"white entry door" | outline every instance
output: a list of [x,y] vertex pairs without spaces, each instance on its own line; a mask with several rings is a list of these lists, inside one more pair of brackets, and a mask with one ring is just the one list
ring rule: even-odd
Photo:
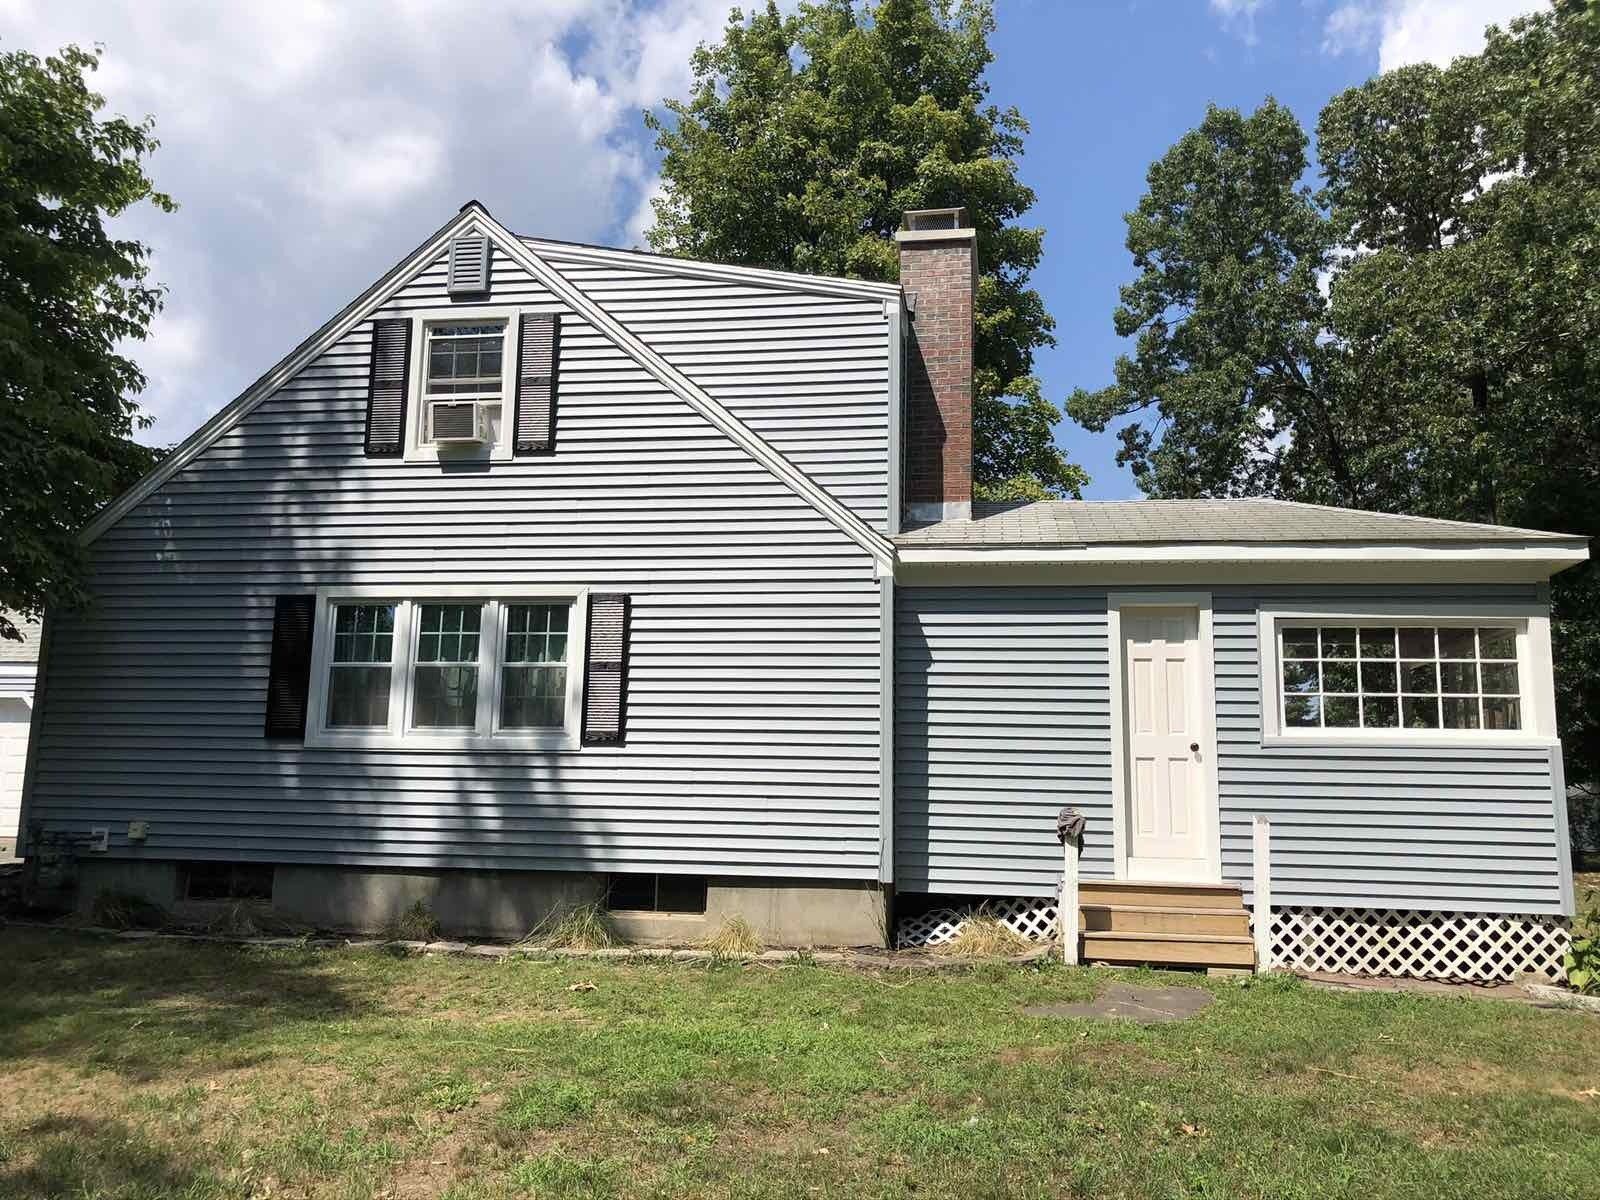
[[1125,756],[1127,878],[1213,883],[1217,872],[1210,862],[1210,824],[1215,818],[1214,799],[1209,795],[1207,759],[1214,751],[1202,701],[1205,671],[1200,648],[1198,608],[1124,608],[1121,618],[1125,658]]

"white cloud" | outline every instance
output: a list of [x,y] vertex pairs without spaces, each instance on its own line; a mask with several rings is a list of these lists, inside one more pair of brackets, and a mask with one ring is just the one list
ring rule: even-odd
[[182,205],[174,216],[138,210],[119,221],[119,231],[153,247],[152,278],[171,290],[149,340],[130,349],[151,380],[141,402],[158,420],[148,438],[169,443],[185,436],[467,201],[476,197],[512,229],[577,240],[616,242],[641,238],[640,206],[655,183],[639,109],[687,90],[691,48],[718,35],[735,0],[491,0],[469,6],[426,0],[276,0],[272,4],[218,5],[209,0],[148,0],[114,7],[87,0],[0,0],[0,37],[6,46],[48,54],[69,42],[106,48],[93,86],[108,97],[108,111],[155,118],[161,147],[149,164],[151,176]]
[[1380,72],[1411,63],[1430,62],[1444,67],[1456,56],[1476,54],[1483,48],[1485,28],[1492,24],[1504,26],[1513,18],[1548,6],[1547,0],[1362,0],[1337,6],[1324,25],[1324,48],[1331,53],[1366,52],[1376,48]]
[[1258,42],[1255,21],[1257,14],[1268,5],[1269,0],[1209,0],[1209,7],[1214,14],[1219,17],[1225,29],[1239,36],[1246,45],[1253,46]]

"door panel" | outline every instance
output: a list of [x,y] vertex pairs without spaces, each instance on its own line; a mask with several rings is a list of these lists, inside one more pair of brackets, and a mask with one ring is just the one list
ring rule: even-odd
[[1127,874],[1132,878],[1209,881],[1215,873],[1209,862],[1207,837],[1213,800],[1208,794],[1205,758],[1214,748],[1202,740],[1202,691],[1204,671],[1200,653],[1198,609],[1129,609],[1123,611],[1127,761],[1129,825]]

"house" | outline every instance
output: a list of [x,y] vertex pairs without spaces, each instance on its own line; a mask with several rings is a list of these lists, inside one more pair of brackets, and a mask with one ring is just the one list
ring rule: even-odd
[[0,863],[11,861],[16,847],[29,729],[33,702],[40,629],[38,623],[13,618],[22,640],[0,640]]
[[[42,836],[80,841],[79,889],[134,888],[167,905],[252,897],[321,924],[372,928],[419,898],[454,932],[522,935],[562,903],[603,898],[633,937],[682,942],[737,914],[777,944],[885,944],[894,918],[981,897],[1044,913],[1064,871],[1057,812],[1082,812],[1085,944],[1092,957],[1231,962],[1248,955],[1258,867],[1271,894],[1273,954],[1286,963],[1487,975],[1551,967],[1574,905],[1549,654],[1548,578],[1588,555],[1574,536],[1258,501],[972,504],[973,234],[959,209],[907,214],[899,286],[706,264],[514,235],[473,202],[272,369],[86,528],[96,605],[48,620],[25,821]],[[1355,962],[1352,944],[1389,956]]]

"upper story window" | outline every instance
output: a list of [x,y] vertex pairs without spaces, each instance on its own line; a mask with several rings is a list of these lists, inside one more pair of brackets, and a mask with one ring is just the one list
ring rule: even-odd
[[576,746],[581,709],[583,596],[576,594],[512,600],[465,598],[369,600],[361,596],[320,597],[314,641],[308,743],[325,745],[476,746]]
[[1435,735],[1448,737],[1533,735],[1536,724],[1530,676],[1529,621],[1520,619],[1431,620],[1330,617],[1278,617],[1263,625],[1263,684],[1271,690],[1265,698],[1266,733],[1285,736],[1399,738]]
[[[420,329],[413,339],[413,395],[419,398],[408,420],[407,458],[446,461],[509,457],[511,448],[507,430],[514,397],[514,355],[510,336],[511,322],[504,314],[476,311],[435,318],[431,313],[417,318]],[[462,426],[472,429],[471,410],[476,407],[481,441],[461,441]]]

